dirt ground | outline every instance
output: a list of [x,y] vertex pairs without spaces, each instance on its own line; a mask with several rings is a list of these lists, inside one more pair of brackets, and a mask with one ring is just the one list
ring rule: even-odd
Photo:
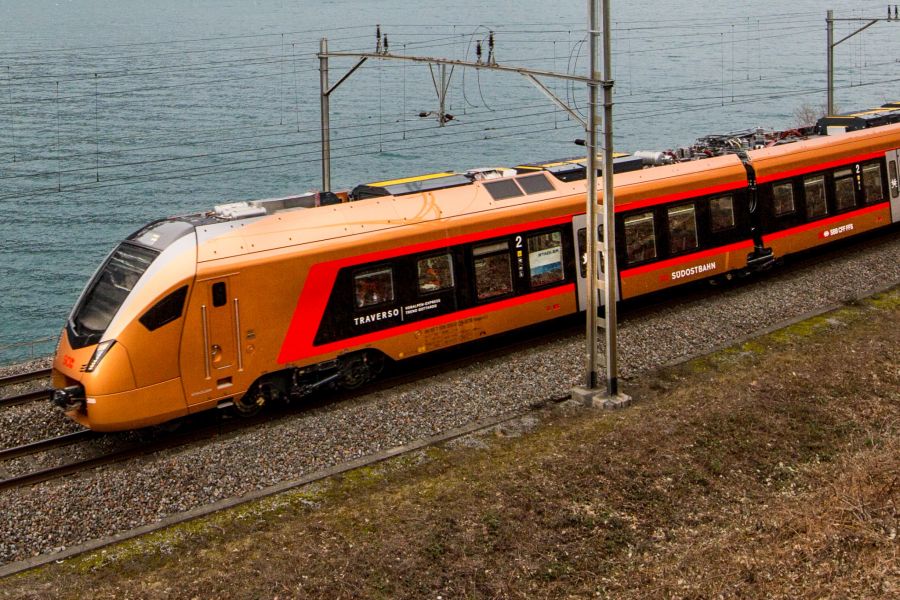
[[540,412],[492,432],[412,454],[315,485],[0,582],[0,597],[35,598],[617,598],[887,598],[900,596],[900,548],[897,537],[900,478],[900,291],[891,292],[625,385],[636,400],[632,407],[612,413],[566,405]]

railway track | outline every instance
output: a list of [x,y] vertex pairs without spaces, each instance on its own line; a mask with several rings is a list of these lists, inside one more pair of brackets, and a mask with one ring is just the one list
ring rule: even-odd
[[[41,469],[0,480],[0,490],[22,487],[59,478],[104,466],[233,433],[279,419],[296,412],[298,405],[307,410],[331,404],[354,401],[360,394],[358,390],[321,393],[314,397],[304,398],[302,402],[273,407],[254,417],[224,421],[215,419],[209,424],[210,412],[188,419],[181,424],[187,424],[188,430],[172,434],[162,434],[163,438],[148,442],[130,443],[114,450],[83,459]],[[550,342],[554,339],[567,336],[583,327],[583,323],[575,317],[550,325],[538,325],[525,332],[519,332],[498,336],[488,345],[476,341],[474,348],[466,346],[442,352],[443,357],[435,363],[434,357],[421,361],[413,360],[407,367],[418,363],[414,369],[401,373],[391,374],[366,386],[363,395],[386,390],[464,366],[472,362],[480,362],[516,353],[519,349]],[[623,321],[639,319],[644,315],[690,299],[700,299],[719,293],[708,286],[698,284],[686,288],[680,297],[651,296],[629,304],[622,317]],[[0,461],[10,460],[100,438],[104,435],[87,430],[0,450]],[[40,390],[0,400],[0,405],[47,397],[47,390]],[[815,257],[803,256],[783,270],[788,272],[802,268]],[[46,374],[46,370],[18,376],[18,381],[26,381]],[[535,404],[532,409],[559,401],[565,398],[550,398]],[[191,424],[192,419],[199,419],[203,425]],[[741,287],[745,282],[735,282],[734,287]]]
[[[321,394],[314,398],[304,398],[302,403],[285,403],[253,417],[224,421],[214,418],[215,413],[204,413],[195,417],[201,424],[191,423],[191,416],[181,423],[189,429],[171,434],[161,433],[162,438],[149,442],[145,441],[130,443],[116,449],[86,458],[11,476],[0,480],[0,491],[37,484],[105,466],[234,433],[280,419],[296,412],[298,405],[307,410],[335,403],[352,401],[361,394],[359,390]],[[465,364],[504,355],[540,341],[546,342],[568,331],[567,327],[562,330],[552,329],[524,339],[514,335],[504,343],[476,353],[455,353],[437,365],[428,364],[402,374],[395,374],[374,382],[363,390],[363,394],[386,390],[459,367]],[[88,430],[76,432],[0,450],[0,462],[39,454],[64,447],[100,439],[107,435]],[[552,402],[559,402],[567,398],[560,397],[536,403],[530,409],[536,409]],[[42,390],[34,393],[45,397],[48,391]]]
[[24,404],[40,400],[46,400],[50,393],[50,388],[43,388],[43,389],[7,397],[0,398],[0,408]]
[[[350,461],[340,462],[335,465],[316,472],[304,475],[295,481],[291,486],[309,482],[328,475],[345,471],[349,469],[368,464],[420,447],[424,444],[435,443],[448,437],[457,437],[467,432],[474,431],[503,423],[514,417],[505,414],[478,422],[473,422],[456,430],[448,430],[441,434],[404,445],[376,452]],[[27,486],[38,482],[64,476],[67,468],[71,474],[88,468],[87,461],[75,464],[66,465],[54,472],[34,473],[24,478],[18,479],[18,483],[10,482],[7,487],[12,489],[16,499],[16,506],[23,506],[23,502],[27,504],[29,495],[40,496],[44,490],[40,487],[28,491]],[[449,357],[451,362],[447,364],[448,369],[451,363],[456,366],[467,361],[463,355],[468,354],[472,361],[482,362],[503,354],[515,354],[516,348],[514,344],[510,344],[505,347],[492,348],[485,353],[471,354],[467,351],[460,350],[456,356],[452,353],[444,355]],[[131,468],[140,469],[142,461],[138,460],[129,464],[128,468],[121,467],[113,469],[107,469],[99,473],[82,472],[82,477],[104,477],[105,484],[97,489],[104,489],[107,484],[111,486],[115,485],[117,479],[126,479]],[[637,303],[629,309],[622,319],[633,320],[640,320],[643,313],[654,312],[661,308],[665,310],[670,307],[669,299],[661,296],[654,302]],[[396,378],[385,379],[365,388],[370,392],[381,390],[417,376],[424,377],[434,375],[440,368],[436,364],[415,373],[406,373]],[[313,402],[308,399],[298,405],[304,410],[316,406],[338,404],[343,402],[356,403],[355,394],[349,393],[340,394],[322,394],[322,397]],[[228,505],[236,504],[249,499],[275,493],[271,490],[260,490],[260,492],[233,499],[226,503],[220,501],[206,505],[199,509],[194,507],[189,515],[207,514]],[[18,565],[9,565],[6,571],[0,566],[0,572],[4,575],[32,566],[59,559],[77,553],[78,548],[72,547],[71,551],[54,554],[46,554],[39,558],[37,562],[24,562]],[[788,273],[795,270],[802,270],[806,263],[820,264],[824,261],[822,256],[810,256],[808,261],[798,259],[779,269],[779,273]],[[747,281],[729,285],[727,291],[711,292],[714,296],[723,298],[736,293],[747,284],[754,288],[754,277]],[[119,454],[118,458],[107,456],[94,458],[92,466],[127,460],[127,455]],[[708,287],[698,286],[684,289],[691,292],[691,298],[695,294],[701,302],[710,292]],[[184,460],[195,461],[187,450],[165,457],[177,464]],[[115,537],[103,538],[86,546],[93,548],[99,547],[114,539],[120,539],[122,533],[112,529],[110,535],[115,534]],[[249,419],[233,422],[237,427],[252,431],[254,422],[262,422],[264,419]],[[135,457],[159,451],[159,447],[146,444],[142,449],[134,453]],[[286,414],[296,414],[297,405],[293,403],[288,411],[275,411],[280,416]],[[179,522],[186,519],[190,516],[186,514],[166,520],[168,524]],[[880,237],[853,246],[854,249],[864,248],[869,243],[876,243]],[[145,526],[128,534],[127,537],[132,537],[143,531],[147,531]],[[584,326],[575,320],[571,323],[573,329],[579,329]],[[550,340],[554,337],[552,332],[545,332],[544,339]],[[231,430],[219,427],[216,432],[223,434]],[[168,440],[170,447],[177,445],[173,440]],[[733,343],[735,339],[729,338],[725,343]],[[195,434],[193,440],[201,440],[200,436]],[[278,484],[277,489],[284,489],[284,484]],[[76,512],[72,518],[78,518],[81,513]],[[19,498],[19,491],[28,493]],[[681,301],[672,302],[677,305],[686,298],[682,296]],[[853,294],[847,296],[847,300],[853,300]],[[250,455],[252,456],[252,446],[248,445]],[[552,393],[541,397],[549,399]],[[88,505],[87,515],[93,505]],[[539,343],[536,341],[531,341],[532,345]],[[274,445],[278,440],[270,440]],[[28,518],[22,517],[23,521],[27,522]],[[819,278],[815,280],[825,280],[828,278]],[[848,268],[841,272],[850,272]],[[564,334],[561,330],[556,334]],[[83,545],[79,550],[85,550]],[[752,303],[748,306],[757,306]],[[199,444],[194,447],[203,447]],[[763,280],[769,279],[763,276]],[[837,298],[837,302],[843,301]],[[269,450],[265,456],[269,456]]]
[[24,383],[49,377],[52,369],[46,368],[0,377],[0,388],[16,384]]
[[[163,450],[214,436],[215,432],[205,431],[173,436],[150,443],[140,442],[130,443],[118,448],[82,459],[42,468],[0,479],[0,491],[34,484],[59,478],[106,465],[120,462],[143,455],[148,455]],[[61,436],[47,439],[0,451],[0,461],[36,455],[55,449],[101,438],[104,435],[88,430],[83,430]]]
[[[44,368],[0,377],[0,390],[15,385],[20,385],[43,380],[49,377],[51,370]],[[4,397],[0,397],[0,408],[19,405],[46,399],[50,391],[48,387],[42,387],[42,388]]]
[[6,449],[0,450],[0,461],[10,460],[24,456],[30,455],[73,444],[98,437],[98,434],[89,430],[82,430],[75,432]]

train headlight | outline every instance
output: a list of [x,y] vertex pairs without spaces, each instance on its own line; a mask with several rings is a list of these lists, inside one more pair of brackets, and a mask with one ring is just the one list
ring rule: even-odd
[[115,340],[108,340],[98,344],[93,354],[87,364],[84,370],[86,372],[93,372],[111,348],[115,344]]

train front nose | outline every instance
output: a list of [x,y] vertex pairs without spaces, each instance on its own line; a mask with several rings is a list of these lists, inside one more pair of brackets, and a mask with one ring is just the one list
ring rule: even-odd
[[50,394],[50,401],[78,423],[91,428],[96,428],[95,417],[93,413],[97,411],[96,398],[105,394],[121,393],[134,390],[135,386],[132,366],[126,348],[114,340],[108,340],[81,348],[73,349],[64,333],[59,345],[52,369],[52,390]]
[[80,367],[89,361],[95,350],[93,346],[75,349],[71,345],[64,330],[58,344],[51,371],[51,389],[49,393],[50,402],[68,414],[83,413],[85,409],[86,399],[86,392],[81,380],[85,374]]

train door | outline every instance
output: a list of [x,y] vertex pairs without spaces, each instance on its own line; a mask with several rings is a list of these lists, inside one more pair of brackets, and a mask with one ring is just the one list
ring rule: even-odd
[[[579,265],[577,272],[576,284],[577,290],[579,311],[585,311],[587,304],[587,292],[589,283],[587,279],[586,267],[587,259],[587,216],[583,214],[572,218],[573,235],[577,248],[577,258]],[[602,225],[598,225],[598,248],[603,242]],[[603,273],[602,250],[598,249],[598,257],[601,277]],[[603,306],[603,293],[599,292],[597,306]],[[616,298],[621,297],[617,280]]]
[[197,291],[203,295],[199,307],[199,332],[203,349],[197,355],[198,361],[189,361],[196,376],[189,378],[201,389],[188,390],[189,405],[228,395],[233,384],[233,377],[242,368],[240,350],[238,346],[239,306],[234,287],[235,277],[225,277],[198,282]]
[[896,222],[900,221],[900,175],[897,174],[900,172],[900,150],[891,150],[886,153],[886,157],[888,169],[888,176],[889,192],[891,208],[892,222]]

